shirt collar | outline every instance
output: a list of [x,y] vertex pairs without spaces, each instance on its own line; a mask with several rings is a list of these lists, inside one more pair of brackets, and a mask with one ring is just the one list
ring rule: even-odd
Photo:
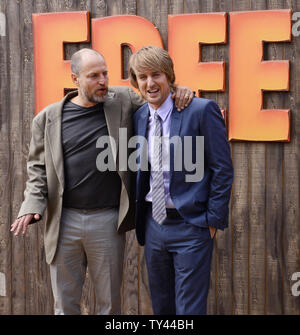
[[151,116],[152,118],[154,115],[155,111],[156,111],[162,120],[164,122],[173,108],[173,99],[171,98],[172,94],[170,93],[169,95],[160,107],[156,110],[152,107],[151,107],[149,103],[148,104]]

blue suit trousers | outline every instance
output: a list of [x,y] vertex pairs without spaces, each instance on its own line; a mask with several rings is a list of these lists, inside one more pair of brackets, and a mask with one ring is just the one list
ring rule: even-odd
[[168,218],[160,225],[152,218],[151,207],[147,211],[146,217],[145,244],[145,256],[148,274],[151,297],[152,301],[153,313],[157,315],[168,315],[172,314],[187,315],[193,315],[206,314],[207,298],[209,288],[211,260],[212,256],[214,238],[211,238],[209,228],[198,227],[188,223],[179,218]]

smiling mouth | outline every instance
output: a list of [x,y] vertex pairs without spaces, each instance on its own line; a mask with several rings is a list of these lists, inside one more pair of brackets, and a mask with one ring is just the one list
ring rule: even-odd
[[153,95],[159,93],[159,89],[155,89],[153,90],[147,90],[147,93],[151,95]]

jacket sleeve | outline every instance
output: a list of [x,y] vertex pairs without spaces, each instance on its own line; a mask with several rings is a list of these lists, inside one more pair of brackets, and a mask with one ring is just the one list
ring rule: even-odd
[[209,101],[202,114],[201,126],[204,139],[204,144],[205,162],[210,170],[211,176],[206,215],[207,225],[220,229],[224,229],[228,224],[229,204],[233,179],[233,169],[230,148],[227,138],[227,134],[224,121],[218,105],[213,101]]
[[30,144],[28,157],[27,164],[27,170],[28,178],[26,183],[26,187],[24,193],[24,200],[22,204],[19,212],[18,217],[28,214],[37,213],[42,216],[47,206],[47,182],[45,162],[44,137],[44,130],[38,123],[39,118],[35,117],[32,124],[32,135]]
[[146,102],[143,98],[130,88],[128,88],[129,94],[131,101],[133,109],[133,112],[136,112],[140,107],[146,103]]

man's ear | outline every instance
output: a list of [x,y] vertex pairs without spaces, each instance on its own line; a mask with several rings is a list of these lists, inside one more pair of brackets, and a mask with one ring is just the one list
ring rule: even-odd
[[71,73],[71,78],[74,84],[77,86],[79,85],[78,78],[78,76],[76,75],[77,74]]

